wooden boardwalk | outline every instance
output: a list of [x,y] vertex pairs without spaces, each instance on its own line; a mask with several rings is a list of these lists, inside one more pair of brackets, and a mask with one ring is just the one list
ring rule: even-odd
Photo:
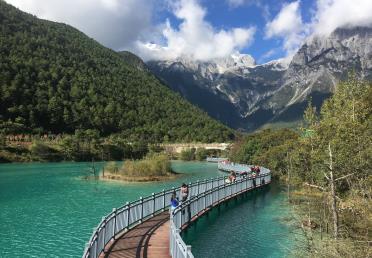
[[169,222],[170,216],[169,211],[165,211],[149,219],[130,230],[119,236],[117,238],[111,245],[107,246],[105,253],[100,257],[111,258],[170,258],[169,249]]

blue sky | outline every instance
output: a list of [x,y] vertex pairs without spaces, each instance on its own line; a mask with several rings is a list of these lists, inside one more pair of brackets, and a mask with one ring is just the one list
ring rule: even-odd
[[[269,0],[237,0],[238,4],[232,4],[233,0],[200,0],[196,2],[206,10],[205,21],[211,24],[215,30],[229,30],[238,27],[248,27],[252,26],[256,28],[254,39],[243,47],[239,49],[239,53],[244,53],[252,55],[258,63],[263,63],[275,59],[286,57],[288,53],[282,46],[284,38],[278,37],[267,37],[265,30],[266,24],[277,16],[284,6],[294,2],[298,2],[302,20],[305,24],[311,22],[312,14],[316,7],[316,1],[311,0],[301,1]],[[154,23],[160,23],[167,19],[169,20],[173,27],[177,27],[181,24],[182,20],[176,17],[169,6],[160,4],[157,13],[154,17]]]
[[280,58],[292,56],[304,42],[308,38],[314,36],[328,36],[336,27],[349,26],[372,26],[372,0],[366,0],[62,0],[4,0],[22,10],[33,14],[41,18],[66,23],[77,28],[107,47],[117,50],[130,50],[146,60],[155,59],[161,59],[165,60],[185,56],[198,60],[206,60],[228,56],[232,54],[243,53],[252,55],[258,64]]
[[[256,31],[254,39],[250,46],[243,48],[241,52],[250,54],[258,61],[263,62],[283,57],[287,54],[281,47],[283,38],[269,38],[265,37],[265,26],[267,22],[275,17],[280,11],[283,5],[291,1],[270,0],[265,1],[260,1],[261,4],[256,4],[252,1],[234,8],[230,7],[227,1],[203,1],[203,2],[209,11],[207,18],[216,28],[226,28],[252,26],[256,26]],[[315,2],[310,0],[311,1],[302,1],[300,5],[301,13],[304,21],[309,23],[310,19],[309,11],[315,6]],[[265,55],[269,55],[266,58]]]
[[[236,27],[256,26],[256,32],[253,42],[240,50],[240,52],[252,55],[256,60],[265,61],[282,57],[286,54],[281,48],[281,39],[269,39],[265,38],[265,33],[264,28],[268,18],[268,16],[273,17],[279,12],[284,1],[275,0],[265,1],[263,5],[258,5],[254,3],[246,3],[239,6],[233,7],[226,1],[221,0],[213,1],[209,0],[199,1],[208,11],[207,12],[206,20],[211,23],[214,28],[218,30],[223,29],[227,30]],[[170,12],[164,11],[162,15],[161,19],[170,18],[172,24],[179,25],[180,21]],[[273,55],[267,58],[263,55],[273,50],[276,52]]]

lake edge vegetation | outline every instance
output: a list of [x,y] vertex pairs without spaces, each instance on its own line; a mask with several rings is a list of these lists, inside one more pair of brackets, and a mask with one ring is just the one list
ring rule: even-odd
[[173,171],[171,167],[171,162],[167,154],[161,153],[148,153],[143,159],[137,160],[126,160],[120,165],[116,162],[111,162],[107,163],[103,169],[102,174],[100,178],[104,180],[111,180],[129,182],[138,182],[161,181],[174,179],[179,175]]
[[230,157],[231,161],[253,164],[259,164],[272,170],[274,177],[278,178],[287,185],[288,200],[295,210],[298,217],[297,225],[301,227],[305,241],[300,243],[302,249],[294,255],[298,257],[368,257],[372,254],[370,245],[372,221],[371,193],[372,179],[371,171],[372,143],[371,133],[372,129],[372,83],[358,80],[355,75],[350,75],[348,80],[337,85],[334,95],[326,100],[319,111],[314,108],[310,102],[304,114],[304,125],[296,131],[287,129],[277,130],[266,130],[238,139],[231,150]]

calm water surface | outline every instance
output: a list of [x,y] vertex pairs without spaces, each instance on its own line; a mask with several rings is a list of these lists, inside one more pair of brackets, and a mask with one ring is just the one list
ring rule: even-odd
[[[43,163],[21,164],[0,164],[0,257],[81,257],[86,242],[89,238],[94,228],[105,214],[109,213],[113,207],[119,207],[127,202],[173,186],[179,186],[182,181],[186,182],[223,175],[217,169],[217,165],[203,162],[173,162],[174,171],[185,173],[183,177],[169,182],[145,183],[129,183],[105,182],[83,179],[90,167],[90,163]],[[187,242],[193,245],[193,252],[196,257],[224,257],[227,253],[231,257],[284,257],[292,243],[288,235],[290,229],[280,220],[288,211],[283,201],[283,194],[274,186],[265,191],[249,195],[245,199],[222,208],[217,219],[218,211],[214,210],[209,216],[204,218],[195,225],[191,227],[185,235]],[[261,251],[269,246],[277,251],[270,253]],[[206,253],[207,245],[211,247]],[[100,168],[103,164],[95,164]]]

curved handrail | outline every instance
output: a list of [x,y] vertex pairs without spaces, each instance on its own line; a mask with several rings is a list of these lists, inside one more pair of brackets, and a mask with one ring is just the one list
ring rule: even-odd
[[208,162],[212,162],[217,163],[223,161],[228,160],[227,158],[215,157],[207,157],[206,160]]
[[[93,231],[88,243],[86,244],[83,256],[85,258],[97,258],[104,250],[106,245],[111,241],[115,239],[115,236],[126,230],[132,228],[140,223],[144,220],[156,214],[169,208],[171,196],[173,192],[178,191],[173,186],[173,188],[165,190],[131,202],[128,202],[124,205],[115,209],[101,220],[99,224]],[[215,178],[200,180],[189,184],[189,194],[190,198],[196,196],[217,186],[225,183],[227,176],[221,176]]]
[[[172,193],[176,191],[175,187],[165,190],[131,202],[128,202],[124,205],[115,209],[101,220],[98,226],[94,229],[93,233],[85,247],[83,258],[97,258],[104,251],[106,246],[110,241],[115,240],[115,236],[126,230],[129,230],[143,221],[169,208]],[[189,183],[189,199],[192,200],[196,197],[214,188],[225,185],[226,175],[214,178]],[[176,237],[178,241],[182,241],[182,237]],[[243,176],[238,175],[237,179],[240,180]]]
[[255,176],[240,177],[233,183],[229,183],[221,185],[204,192],[202,194],[193,197],[182,203],[171,213],[170,234],[170,253],[173,258],[192,258],[194,257],[191,251],[191,246],[186,245],[180,235],[181,231],[185,229],[193,220],[198,218],[201,215],[222,202],[251,189],[265,185],[271,182],[271,174],[270,170],[261,167],[262,174]]

